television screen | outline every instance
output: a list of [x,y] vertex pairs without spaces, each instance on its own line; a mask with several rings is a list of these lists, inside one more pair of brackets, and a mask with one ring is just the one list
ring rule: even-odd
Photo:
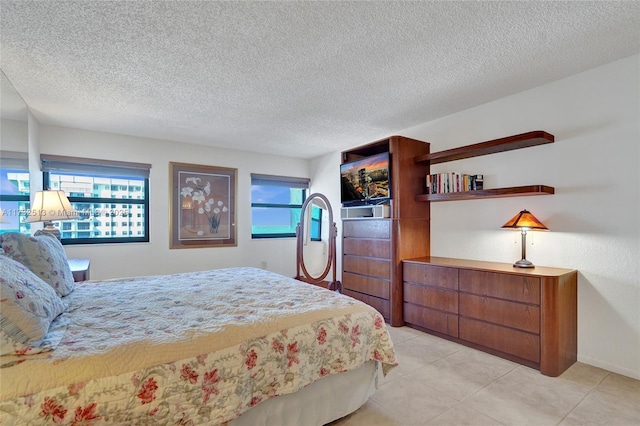
[[341,181],[341,202],[346,205],[351,204],[360,204],[373,203],[390,198],[390,184],[389,180],[390,174],[389,152],[378,154],[340,165]]

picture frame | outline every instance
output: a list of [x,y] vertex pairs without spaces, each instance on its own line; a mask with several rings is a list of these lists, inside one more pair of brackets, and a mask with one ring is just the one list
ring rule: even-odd
[[231,168],[183,163],[169,162],[169,173],[170,185],[169,189],[170,223],[170,249],[210,247],[228,247],[237,246],[236,205],[237,175],[237,169]]

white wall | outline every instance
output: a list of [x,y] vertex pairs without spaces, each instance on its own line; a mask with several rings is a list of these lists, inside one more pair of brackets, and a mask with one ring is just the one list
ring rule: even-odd
[[528,234],[527,256],[534,264],[575,269],[579,271],[578,292],[578,360],[635,378],[640,378],[640,113],[639,56],[636,55],[577,75],[409,129],[397,132],[402,135],[430,142],[433,152],[535,130],[544,130],[555,135],[555,143],[546,145],[432,166],[432,172],[453,171],[484,174],[485,188],[541,184],[555,187],[555,195],[431,203],[431,255],[503,262],[511,262],[520,259],[520,240],[517,233],[501,230],[504,223],[522,209],[527,208],[552,231]]
[[340,176],[341,152],[334,152],[311,160],[310,165],[311,193],[317,192],[325,195],[328,199],[331,205],[333,214],[333,219],[337,226],[338,234],[336,244],[336,250],[337,260],[336,267],[338,280],[341,280],[342,262],[342,240],[341,236],[342,228],[340,217],[340,210],[341,206],[340,197]]
[[0,150],[23,152],[28,152],[28,130],[26,121],[20,121],[4,118],[0,118]]
[[[260,240],[251,240],[250,174],[254,173],[308,177],[310,161],[304,160],[189,144],[42,125],[39,131],[40,153],[147,163],[152,164],[150,176],[150,243],[142,243],[66,246],[67,256],[91,258],[91,279],[175,273],[238,266],[248,266],[261,267],[266,262],[266,269],[289,276],[295,275],[295,238]],[[169,161],[238,168],[237,197],[237,247],[169,249]]]

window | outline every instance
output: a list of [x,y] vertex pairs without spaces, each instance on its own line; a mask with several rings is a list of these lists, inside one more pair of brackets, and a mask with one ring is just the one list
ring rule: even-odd
[[18,232],[26,234],[31,234],[31,224],[24,221],[28,218],[28,213],[30,206],[30,185],[28,161],[28,157],[27,153],[7,151],[0,151],[0,208],[6,221],[0,227],[0,233],[9,232]]
[[[63,190],[67,195],[72,206],[78,214],[78,220],[60,222],[56,225],[61,229],[61,240],[63,244],[149,242],[149,173],[150,165],[145,164],[42,155],[43,184],[46,188],[54,190]],[[140,226],[133,227],[127,219],[136,213],[140,218]]]
[[310,235],[311,241],[321,241],[322,231],[322,221],[323,209],[320,208],[314,205],[315,206],[311,206],[311,218]]
[[306,197],[310,179],[251,174],[251,203],[252,225],[252,238],[272,238],[295,237],[295,230],[300,218],[302,204]]

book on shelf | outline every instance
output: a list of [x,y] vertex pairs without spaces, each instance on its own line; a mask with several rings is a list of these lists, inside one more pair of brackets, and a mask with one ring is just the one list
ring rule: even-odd
[[479,190],[483,189],[483,174],[465,174],[454,172],[445,172],[426,175],[426,188],[428,194],[435,194]]

